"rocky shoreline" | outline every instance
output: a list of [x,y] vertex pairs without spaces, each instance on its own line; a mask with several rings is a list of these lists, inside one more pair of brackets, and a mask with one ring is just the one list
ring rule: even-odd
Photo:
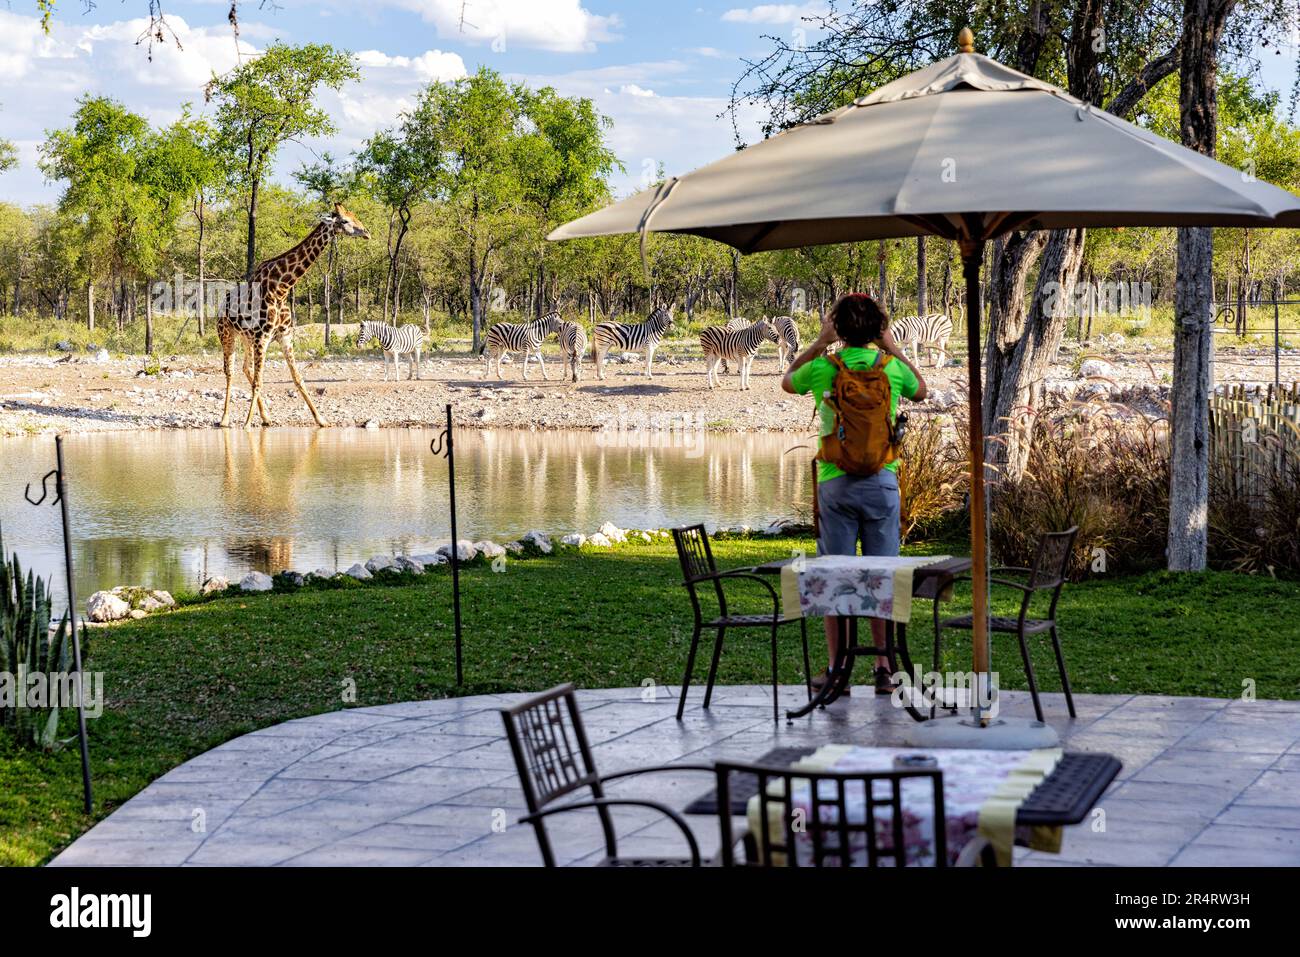
[[[607,380],[597,380],[588,361],[577,384],[563,377],[554,355],[547,380],[535,372],[521,382],[517,364],[506,364],[503,379],[488,378],[483,360],[461,356],[435,356],[424,361],[420,380],[384,381],[379,357],[300,358],[299,366],[315,402],[333,425],[341,427],[432,427],[442,423],[445,404],[452,403],[458,426],[539,430],[601,430],[631,419],[648,428],[688,428],[724,432],[807,432],[811,418],[808,401],[782,393],[776,359],[764,351],[754,366],[752,389],[743,392],[734,371],[714,390],[707,389],[702,361],[678,343],[656,356],[653,379],[645,379],[640,358],[630,354],[610,363]],[[0,356],[0,435],[213,428],[220,416],[225,387],[219,355],[171,356],[145,370],[143,358],[100,355]],[[1135,402],[1142,411],[1157,415],[1169,394],[1170,357],[1150,344],[1117,337],[1084,351],[1063,347],[1060,362],[1049,370],[1044,390],[1062,398],[1106,398]],[[311,427],[312,421],[281,359],[268,360],[265,394],[276,426]],[[1215,372],[1219,383],[1260,383],[1272,381],[1272,355],[1268,349],[1244,348],[1222,353]],[[924,370],[932,394],[919,411],[945,413],[964,400],[966,371],[961,364]],[[232,400],[232,423],[242,425],[250,393],[241,376]],[[1300,353],[1283,355],[1282,380],[1300,379]]]
[[[212,576],[202,584],[198,600],[253,593],[290,592],[307,586],[350,587],[385,579],[415,578],[429,573],[433,568],[450,565],[452,543],[445,543],[432,553],[416,555],[376,556],[338,572],[322,569],[306,572],[285,569],[273,576],[254,570],[235,583],[223,576]],[[504,572],[509,561],[551,555],[607,550],[622,545],[650,544],[672,539],[669,529],[623,529],[608,520],[590,535],[575,532],[558,537],[534,528],[516,540],[505,542],[458,540],[457,561],[462,565],[488,565],[495,572]],[[85,602],[84,624],[100,626],[172,611],[182,605],[168,592],[137,585],[125,585],[94,592]],[[811,532],[810,527],[775,521],[759,531],[744,525],[708,529],[714,538],[760,534],[768,537]]]

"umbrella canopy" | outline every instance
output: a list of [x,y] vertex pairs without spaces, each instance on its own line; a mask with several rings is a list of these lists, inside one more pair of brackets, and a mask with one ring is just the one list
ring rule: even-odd
[[897,80],[844,107],[555,229],[548,238],[556,240],[650,230],[689,233],[721,241],[746,253],[799,246],[929,234],[984,239],[1013,229],[1089,226],[1300,226],[1300,198],[1091,106],[1046,83],[976,53],[959,53]]
[[1199,226],[1300,227],[1300,198],[1086,104],[1055,87],[973,52],[969,29],[958,38],[962,52],[892,82],[849,105],[791,129],[712,164],[556,228],[547,238],[557,240],[634,232],[676,232],[716,239],[747,253],[801,246],[933,234],[959,241],[966,287],[972,553],[973,667],[986,683],[989,675],[985,482],[981,408],[979,272],[984,241],[1017,229],[1117,226]]

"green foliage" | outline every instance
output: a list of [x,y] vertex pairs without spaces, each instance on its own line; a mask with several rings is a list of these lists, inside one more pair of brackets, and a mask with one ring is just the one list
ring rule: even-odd
[[[678,682],[690,637],[691,618],[671,541],[584,550],[511,561],[502,575],[483,565],[461,571],[467,688],[455,689],[449,571],[445,565],[412,580],[222,597],[96,632],[96,662],[117,689],[94,724],[92,758],[100,815],[110,813],[157,777],[185,760],[238,735],[294,718],[339,708],[340,681],[355,680],[361,706],[499,691],[538,691],[567,680],[585,688],[640,686],[647,676],[663,687]],[[1211,572],[1195,575],[1096,576],[1065,588],[1058,613],[1075,693],[1144,693],[1232,697],[1240,694],[1240,662],[1249,661],[1261,697],[1300,698],[1300,676],[1293,651],[1300,634],[1295,621],[1277,612],[1300,602],[1300,582]],[[41,864],[95,822],[82,814],[80,772],[75,748],[49,754],[19,749],[0,735],[0,864]],[[751,536],[715,540],[718,565],[730,568],[786,557],[795,549],[813,551],[811,538]],[[720,682],[764,684],[770,673],[768,645],[758,637],[739,636],[720,661]],[[1002,662],[1003,687],[1025,688],[1014,636],[994,636],[993,662]],[[969,645],[955,638],[945,642],[945,670],[969,667]],[[909,547],[906,552],[963,554],[969,545],[960,539]],[[1033,645],[1039,678],[1053,691],[1050,645]],[[802,684],[797,652],[779,657],[781,681]],[[959,586],[951,613],[961,613],[969,593]],[[1185,609],[1186,614],[1155,616],[1151,609]],[[759,609],[738,598],[737,612]],[[546,641],[538,643],[538,623],[546,623]]]
[[[21,745],[49,750],[57,746],[60,709],[47,698],[44,706],[27,707],[25,677],[36,676],[43,680],[48,694],[52,695],[72,669],[67,616],[52,635],[49,628],[52,604],[45,582],[29,571],[25,579],[17,554],[0,562],[0,682],[7,682],[14,700],[0,700],[0,723]],[[0,535],[0,560],[4,555],[3,539]]]

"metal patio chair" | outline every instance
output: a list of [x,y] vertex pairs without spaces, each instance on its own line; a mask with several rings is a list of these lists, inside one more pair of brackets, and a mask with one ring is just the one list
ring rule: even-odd
[[[749,568],[721,571],[717,569],[704,525],[696,525],[671,529],[683,573],[683,585],[688,591],[694,616],[694,627],[677,712],[678,721],[682,718],[701,634],[705,628],[716,630],[716,635],[703,703],[705,709],[709,708],[724,640],[728,629],[768,629],[770,633],[774,720],[779,720],[778,645],[778,631],[782,625],[798,623],[801,634],[805,681],[810,701],[812,695],[806,621],[803,617],[787,618],[782,616],[780,596],[769,582]],[[748,580],[761,584],[773,603],[770,614],[736,614],[729,611],[723,581]],[[699,592],[705,584],[711,584],[718,609],[718,617],[706,617]]]
[[[1040,539],[1032,566],[1028,568],[1002,566],[991,569],[993,575],[1016,575],[1024,577],[1024,582],[993,576],[990,583],[1018,590],[1022,593],[1020,609],[1016,618],[995,616],[991,617],[991,632],[1017,635],[1037,721],[1044,721],[1027,636],[1048,632],[1050,637],[1070,717],[1076,717],[1068,675],[1059,639],[1056,609],[1064,585],[1078,527],[1074,526],[1064,531],[1048,533]],[[1040,592],[1051,592],[1050,604],[1045,618],[1028,618],[1032,599]],[[972,614],[945,619],[940,625],[941,629],[971,630]],[[939,636],[937,632],[935,646],[935,671],[939,670]]]
[[[758,867],[790,866],[841,867],[906,866],[904,817],[902,803],[902,782],[910,778],[929,779],[931,790],[934,822],[945,822],[942,771],[931,769],[841,773],[735,763],[719,762],[715,765],[717,781],[717,802],[721,841],[720,865]],[[747,829],[738,842],[733,831],[731,797],[732,775],[750,775],[757,783],[759,834]],[[954,866],[997,866],[992,845],[982,836],[963,847]],[[812,805],[810,809],[793,809],[788,798],[795,780],[809,782]],[[866,821],[849,823],[847,808],[848,796],[853,793],[870,795],[866,803]],[[948,867],[946,826],[934,827],[934,867]],[[882,847],[876,824],[882,808],[890,809],[889,846]],[[746,854],[743,861],[736,861],[735,844],[742,843]],[[877,781],[887,783],[887,796],[878,797]],[[741,792],[746,794],[753,786],[752,779]],[[853,851],[858,851],[856,866]]]
[[[604,775],[597,772],[576,701],[574,685],[565,683],[501,712],[528,811],[518,822],[533,825],[545,867],[557,866],[545,822],[550,816],[581,809],[596,809],[603,835],[607,854],[598,867],[643,867],[702,866],[697,840],[681,814],[658,802],[642,799],[605,797],[604,787],[610,781],[650,772],[713,771],[712,765],[677,765],[637,768]],[[616,807],[643,807],[662,813],[681,830],[689,851],[689,858],[620,858],[610,809]],[[589,797],[549,807],[572,793],[581,798],[584,790]]]

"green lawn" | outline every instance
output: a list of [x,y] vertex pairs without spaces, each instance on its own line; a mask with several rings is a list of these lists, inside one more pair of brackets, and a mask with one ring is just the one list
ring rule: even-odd
[[[449,575],[446,568],[401,582],[219,599],[185,606],[171,613],[92,632],[88,670],[104,672],[109,707],[89,726],[98,815],[105,815],[169,768],[233,736],[294,717],[350,706],[344,691],[354,681],[356,706],[455,694]],[[586,687],[677,683],[684,663],[691,621],[671,542],[512,561],[502,574],[480,565],[463,572],[466,692],[542,689],[568,679]],[[1250,678],[1259,697],[1300,698],[1300,583],[1221,573],[1177,577],[1158,573],[1138,577],[1102,578],[1067,586],[1059,613],[1074,689],[1081,692],[1237,696]],[[26,865],[44,862],[93,823],[80,810],[80,770],[75,746],[50,755],[18,750],[0,735],[0,863]],[[730,644],[720,670],[723,683],[765,682],[769,673],[764,642],[759,632]],[[714,544],[720,566],[731,567],[789,555],[793,548],[812,549],[807,539],[724,539]],[[993,653],[1007,688],[1025,686],[1014,644],[998,642]],[[951,635],[946,667],[969,667],[961,635]],[[783,682],[802,682],[794,643],[782,657]],[[1040,677],[1048,691],[1057,688],[1048,647],[1037,650]],[[912,642],[918,651],[930,645],[922,625]],[[949,553],[962,548],[933,546],[924,551]]]

